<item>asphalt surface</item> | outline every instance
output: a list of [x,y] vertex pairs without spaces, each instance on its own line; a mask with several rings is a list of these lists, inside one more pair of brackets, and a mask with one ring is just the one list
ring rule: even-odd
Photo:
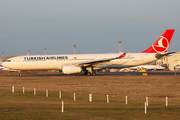
[[162,72],[156,71],[158,72],[103,72],[105,73],[101,72],[97,73],[97,75],[180,75],[180,74],[179,70],[178,72],[176,71],[170,72],[172,71],[160,71]]
[[[122,76],[134,76],[138,75],[136,76],[140,75],[138,76],[143,75],[145,76],[150,75],[180,75],[180,71],[159,71],[153,72],[155,71],[151,72],[153,71],[149,71],[147,72],[97,72],[96,76],[119,76],[117,75]],[[22,76],[25,77],[40,76],[84,76],[84,73],[72,74],[69,75],[65,74],[39,74],[35,75],[29,74],[30,75],[26,74],[26,75],[22,73]],[[7,77],[18,77],[18,72],[17,75],[2,75],[0,76]]]

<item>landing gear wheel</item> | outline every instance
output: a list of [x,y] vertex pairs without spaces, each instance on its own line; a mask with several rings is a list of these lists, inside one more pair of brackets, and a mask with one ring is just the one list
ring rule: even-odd
[[97,74],[94,72],[93,71],[92,76],[95,76]]
[[20,78],[22,75],[20,72],[19,74]]
[[87,76],[90,76],[92,74],[89,72],[87,72]]

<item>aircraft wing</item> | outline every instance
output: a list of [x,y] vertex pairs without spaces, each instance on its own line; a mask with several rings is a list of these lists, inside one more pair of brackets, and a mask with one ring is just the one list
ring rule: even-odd
[[95,66],[103,63],[108,62],[115,59],[120,59],[124,57],[125,57],[126,53],[125,53],[121,54],[121,55],[117,57],[111,58],[100,59],[87,61],[79,62],[75,64],[74,65],[82,67]]
[[158,53],[154,56],[156,56],[156,58],[160,59],[160,58],[168,56],[177,52],[170,52],[168,53]]

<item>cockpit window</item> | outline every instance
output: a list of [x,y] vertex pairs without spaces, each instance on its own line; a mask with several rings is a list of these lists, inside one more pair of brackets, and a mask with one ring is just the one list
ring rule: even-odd
[[6,60],[6,62],[11,62],[11,60]]

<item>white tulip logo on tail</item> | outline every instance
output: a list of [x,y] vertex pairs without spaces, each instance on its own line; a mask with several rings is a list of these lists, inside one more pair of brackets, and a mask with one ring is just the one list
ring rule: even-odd
[[166,52],[168,48],[169,44],[168,40],[166,40],[168,39],[162,36],[159,38],[160,39],[156,41],[152,46],[155,51],[159,53],[160,52]]

